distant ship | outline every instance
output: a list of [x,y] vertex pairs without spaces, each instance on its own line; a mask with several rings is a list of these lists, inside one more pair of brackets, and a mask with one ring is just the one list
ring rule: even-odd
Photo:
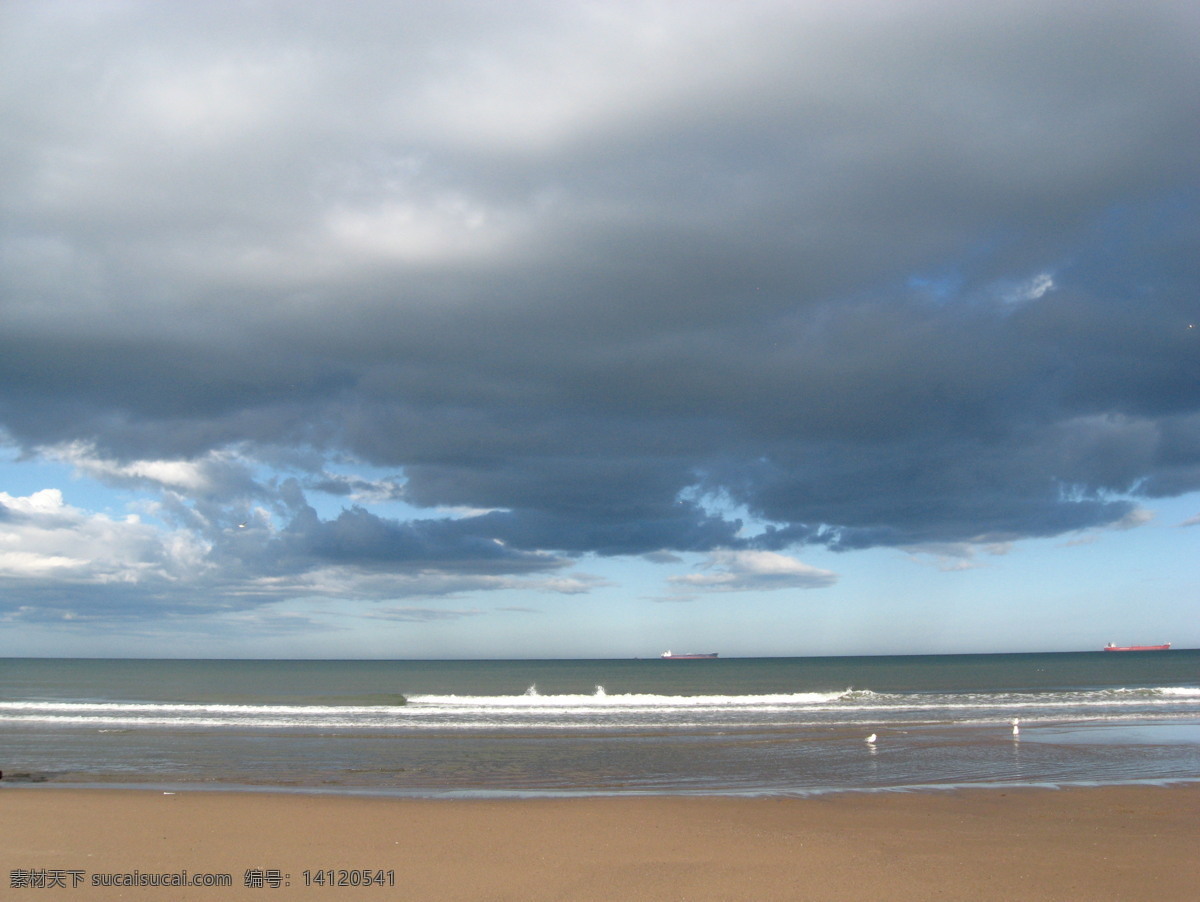
[[669,650],[659,655],[662,660],[690,660],[713,659],[718,657],[718,653],[708,653],[700,654],[696,653],[682,654],[674,654]]
[[1172,647],[1170,643],[1160,645],[1138,646],[1117,646],[1111,642],[1103,648],[1104,651],[1163,651],[1168,650]]

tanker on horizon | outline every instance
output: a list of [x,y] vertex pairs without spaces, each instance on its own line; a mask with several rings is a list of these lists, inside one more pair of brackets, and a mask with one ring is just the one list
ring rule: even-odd
[[1102,649],[1105,651],[1163,651],[1171,649],[1171,644],[1169,643],[1158,645],[1136,646],[1118,646],[1111,642]]

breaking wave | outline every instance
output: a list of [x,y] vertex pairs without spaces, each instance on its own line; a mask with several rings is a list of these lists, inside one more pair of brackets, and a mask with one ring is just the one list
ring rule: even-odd
[[409,698],[410,704],[463,708],[563,708],[676,708],[790,706],[828,704],[860,693],[852,689],[835,692],[817,692],[736,696],[714,695],[681,696],[633,693],[627,694],[609,694],[603,686],[597,686],[592,694],[566,694],[542,695],[533,684],[523,694],[511,696],[445,695],[415,695]]
[[878,692],[854,687],[833,691],[730,695],[671,695],[647,693],[610,693],[601,685],[588,694],[543,694],[532,684],[524,693],[508,695],[413,694],[404,705],[242,705],[234,704],[62,701],[0,701],[0,723],[103,730],[147,728],[256,730],[268,729],[300,729],[330,731],[537,730],[775,729],[796,726],[841,726],[859,724],[986,723],[1020,716],[1025,722],[1073,719],[1110,720],[1145,720],[1166,716],[1200,716],[1200,688],[1180,687],[1019,692]]

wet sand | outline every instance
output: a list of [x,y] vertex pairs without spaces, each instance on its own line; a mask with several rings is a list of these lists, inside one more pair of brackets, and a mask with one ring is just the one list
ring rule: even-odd
[[[0,787],[0,855],[5,898],[188,900],[297,899],[520,900],[862,900],[1194,900],[1200,889],[1200,784],[1172,787],[1114,787],[1058,790],[1002,789],[919,793],[841,794],[803,799],[752,799],[663,797],[517,800],[419,800],[273,793]],[[228,873],[232,886],[94,886],[107,875],[180,874]],[[314,882],[313,874],[332,870],[334,881],[362,883],[362,871],[386,885],[332,887]],[[66,888],[22,890],[13,880],[61,881]]]

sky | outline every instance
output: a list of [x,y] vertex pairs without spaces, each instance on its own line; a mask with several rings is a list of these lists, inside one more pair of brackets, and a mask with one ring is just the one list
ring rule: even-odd
[[1193,2],[750,2],[575,0],[546,2],[6,0],[0,3],[0,656],[484,658],[650,657],[669,649],[746,656],[1091,650],[1109,642],[1200,647],[1200,12]]

